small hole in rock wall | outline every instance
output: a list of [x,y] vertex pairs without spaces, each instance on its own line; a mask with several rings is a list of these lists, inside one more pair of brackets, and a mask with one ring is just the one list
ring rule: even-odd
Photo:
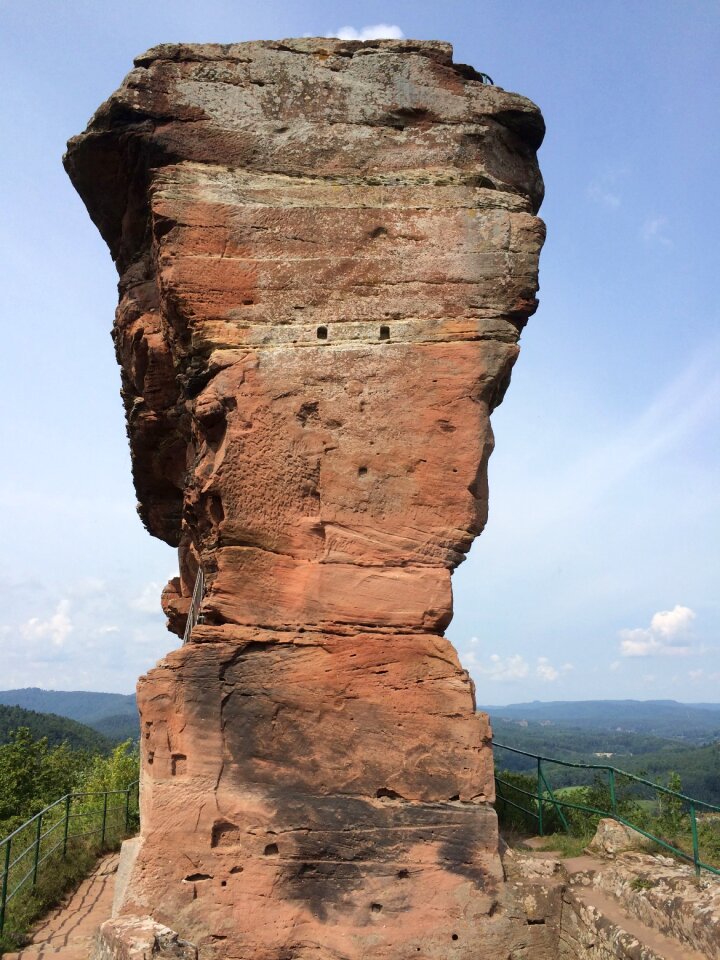
[[365,466],[360,466],[358,469],[358,475],[362,477],[367,475],[367,467]]
[[222,880],[221,882],[221,886],[224,887],[228,886],[227,885],[227,880]]
[[377,913],[382,911],[382,905],[378,903],[372,903],[371,906],[371,911]]
[[406,869],[402,869],[397,872],[397,878],[400,879],[407,879],[409,876],[409,871]]
[[279,851],[277,844],[271,843],[266,846],[264,850],[264,856],[278,855]]
[[451,938],[453,941],[457,941],[459,938],[457,934],[455,933],[453,933],[451,937]]
[[242,301],[243,305],[252,305],[254,304],[254,300],[249,298]]
[[449,802],[459,801],[459,799],[460,799],[458,794],[455,794],[449,798]]
[[380,328],[379,340],[390,340],[390,327],[386,325],[382,325]]
[[173,754],[171,757],[171,775],[173,776],[186,774],[187,760],[186,755],[179,754]]
[[237,874],[243,872],[244,868],[239,865],[235,865],[237,866],[233,866],[230,870],[230,875]]
[[317,338],[321,340],[326,340],[328,337],[328,330],[326,326],[319,326],[317,329]]

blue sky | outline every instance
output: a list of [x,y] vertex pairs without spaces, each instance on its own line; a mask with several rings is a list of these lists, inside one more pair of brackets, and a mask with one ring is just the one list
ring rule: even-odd
[[490,465],[491,504],[489,525],[454,578],[456,616],[448,632],[476,681],[479,702],[625,697],[720,701],[720,332],[717,297],[720,7],[716,2],[612,0],[392,2],[213,2],[0,0],[0,43],[5,137],[0,155],[0,262],[3,275],[0,447],[3,548],[0,561],[0,689],[24,685],[130,692],[137,676],[175,644],[158,609],[159,590],[176,568],[174,552],[146,534],[135,514],[119,384],[109,333],[116,300],[116,274],[108,253],[60,166],[64,145],[122,80],[136,54],[159,42],[249,40],[356,30],[453,42],[456,58],[490,74],[497,84],[537,101],[549,130],[540,157],[548,194],[541,212],[549,227],[541,264],[540,310],[527,327],[508,396],[493,418],[497,446]]

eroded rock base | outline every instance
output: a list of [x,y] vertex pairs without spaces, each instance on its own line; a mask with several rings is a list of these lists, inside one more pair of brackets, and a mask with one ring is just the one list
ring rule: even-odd
[[[288,935],[284,946],[258,953],[235,949],[230,938],[209,940],[199,945],[197,960],[222,957],[232,960],[248,957],[332,960],[386,955],[389,943],[399,957],[487,960],[665,960],[708,960],[720,956],[720,881],[707,874],[696,879],[691,868],[665,857],[629,852],[609,861],[584,857],[567,861],[506,850],[503,860],[504,879],[496,884],[485,909],[463,917],[432,915],[437,928],[411,931],[397,899],[376,913],[369,930],[343,938],[333,926],[329,910],[323,923],[317,923],[313,936]],[[152,953],[167,943],[174,949],[196,949],[144,917],[123,917],[121,923],[104,925],[93,960],[142,960],[153,957],[186,957],[184,953]],[[127,953],[129,942],[141,944],[146,953]],[[164,932],[156,948],[152,936],[156,928]],[[424,865],[413,866],[413,876],[423,877]]]
[[[142,838],[129,863],[124,897],[117,918],[149,915],[193,941],[201,958],[349,958],[406,956],[476,958],[477,930],[495,931],[503,888],[487,718],[471,710],[471,686],[450,644],[442,636],[425,633],[275,631],[227,626],[198,626],[192,642],[173,652],[140,682],[139,697],[143,735]],[[443,751],[429,751],[417,737],[421,728]]]

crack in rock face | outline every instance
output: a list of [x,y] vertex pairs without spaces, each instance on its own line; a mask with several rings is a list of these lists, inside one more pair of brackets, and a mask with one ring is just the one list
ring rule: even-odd
[[472,68],[454,64],[448,43],[298,39],[223,45],[165,45],[150,49],[67,149],[65,167],[113,255],[121,280],[114,330],[140,515],[149,532],[179,549],[179,573],[162,592],[170,630],[182,636],[198,569],[205,575],[200,619],[185,645],[173,651],[138,683],[143,734],[142,837],[120,915],[151,916],[197,946],[199,957],[326,958],[476,957],[478,938],[498,943],[499,861],[488,721],[475,711],[473,685],[443,633],[452,616],[450,573],[463,559],[487,518],[487,463],[493,444],[489,416],[507,390],[521,329],[536,307],[537,269],[545,228],[536,215],[543,189],[535,155],[545,129],[538,109],[525,98],[486,84]]

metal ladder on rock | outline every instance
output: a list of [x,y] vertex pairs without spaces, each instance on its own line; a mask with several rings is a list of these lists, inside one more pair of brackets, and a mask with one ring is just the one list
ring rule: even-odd
[[203,622],[200,609],[205,593],[205,585],[204,574],[202,568],[198,567],[197,574],[183,637],[183,646],[187,643],[196,624]]

